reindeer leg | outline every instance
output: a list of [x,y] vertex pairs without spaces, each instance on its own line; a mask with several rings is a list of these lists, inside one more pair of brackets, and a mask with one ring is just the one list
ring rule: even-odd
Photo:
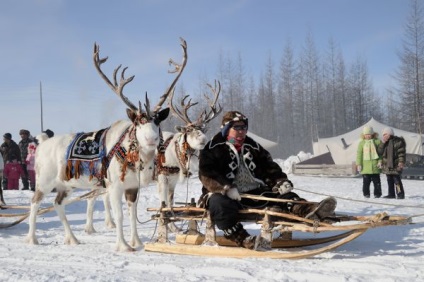
[[126,198],[129,210],[130,217],[131,235],[129,243],[130,245],[131,246],[135,248],[143,246],[143,245],[139,237],[137,230],[137,199],[138,189],[130,189],[125,191],[125,198]]
[[160,174],[159,173],[157,182],[158,186],[158,190],[160,202],[160,203],[164,202],[168,207],[168,201],[169,195],[168,197],[169,190],[168,186],[169,186],[168,178],[166,175]]
[[[169,186],[168,201],[168,207],[172,207],[174,203],[174,194],[176,182],[175,185],[173,185]],[[171,232],[176,234],[181,232],[182,230],[174,223],[176,222],[170,222],[168,225],[169,229]]]
[[121,199],[122,199],[123,192],[120,187],[110,186],[108,192],[110,195],[111,204],[114,215],[116,222],[116,230],[117,236],[115,249],[118,251],[135,251],[125,240],[123,233],[123,218],[122,203]]
[[64,227],[65,231],[65,236],[64,243],[68,245],[75,245],[79,244],[79,242],[73,233],[70,226],[65,213],[64,205],[64,201],[68,198],[69,198],[72,193],[72,189],[67,189],[66,191],[62,191],[58,188],[58,192],[54,205],[55,209]]
[[105,224],[108,228],[112,229],[116,228],[116,226],[113,220],[113,218],[111,212],[110,198],[109,193],[105,193],[103,196],[103,200],[105,212]]
[[37,216],[40,203],[44,197],[44,193],[40,191],[37,189],[34,194],[32,198],[30,210],[29,223],[29,229],[28,234],[26,238],[26,242],[30,244],[38,244],[38,241],[35,234],[36,228],[36,218]]
[[85,231],[87,234],[91,234],[96,232],[93,225],[93,219],[94,205],[96,200],[98,196],[99,191],[98,189],[94,195],[93,193],[93,196],[87,199],[87,208],[86,215],[87,219],[86,222]]

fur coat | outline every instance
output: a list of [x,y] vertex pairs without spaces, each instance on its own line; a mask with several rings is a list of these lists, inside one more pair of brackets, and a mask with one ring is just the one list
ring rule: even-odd
[[378,152],[382,157],[382,171],[384,174],[397,175],[402,174],[402,169],[398,169],[398,164],[401,163],[405,164],[406,160],[406,143],[403,137],[391,136],[389,140],[384,143],[383,142],[377,147]]
[[240,165],[245,165],[251,175],[257,182],[262,184],[263,189],[270,189],[280,180],[287,179],[287,175],[282,170],[280,166],[274,162],[269,152],[247,135],[239,154],[234,146],[225,139],[219,132],[205,145],[204,149],[200,151],[199,164],[199,177],[203,185],[202,189],[204,194],[208,192],[223,192],[225,185],[232,185]]

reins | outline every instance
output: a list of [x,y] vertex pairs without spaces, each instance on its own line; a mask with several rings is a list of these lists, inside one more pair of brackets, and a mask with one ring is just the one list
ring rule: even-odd
[[[13,222],[5,224],[0,224],[0,229],[4,228],[8,228],[16,225],[26,219],[30,214],[29,210],[28,212],[24,213],[16,214],[4,214],[0,213],[0,217],[22,217],[17,220]],[[97,195],[96,196],[99,196],[105,193],[107,191],[103,191],[99,194],[97,189],[89,192],[66,202],[66,205],[69,204],[83,200],[94,196],[93,194],[98,193]],[[30,206],[8,205],[4,205],[0,207],[3,209],[30,209]],[[51,211],[54,210],[54,206],[52,204],[51,206],[44,208],[38,210],[37,215],[40,215]]]

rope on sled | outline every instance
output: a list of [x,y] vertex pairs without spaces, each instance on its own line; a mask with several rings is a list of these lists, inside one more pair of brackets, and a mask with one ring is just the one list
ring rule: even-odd
[[424,206],[420,206],[404,205],[397,204],[383,203],[379,202],[362,200],[347,198],[338,196],[330,195],[322,193],[314,192],[308,190],[296,188],[294,188],[300,191],[318,195],[325,196],[331,196],[337,198],[335,199],[339,199],[349,201],[366,203],[371,204],[376,204],[380,205],[398,207],[402,207],[415,208],[424,209]]

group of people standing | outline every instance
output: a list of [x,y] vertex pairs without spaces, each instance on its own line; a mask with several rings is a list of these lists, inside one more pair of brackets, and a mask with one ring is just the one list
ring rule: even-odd
[[392,128],[388,127],[384,128],[382,132],[382,138],[380,141],[378,133],[374,132],[372,126],[364,126],[361,136],[361,140],[358,146],[356,161],[357,171],[363,176],[363,183],[362,190],[364,197],[370,198],[370,186],[372,181],[374,188],[374,197],[379,199],[382,195],[380,173],[386,174],[388,186],[388,194],[382,198],[399,199],[405,199],[405,192],[401,178],[406,159],[406,143],[403,137],[395,136]]
[[[21,139],[17,144],[12,138],[12,133],[5,133],[3,136],[3,142],[0,146],[0,156],[1,160],[0,173],[0,192],[3,185],[3,190],[19,190],[19,180],[21,180],[23,185],[22,190],[30,190],[35,191],[35,154],[38,142],[37,142],[36,138],[32,137],[29,131],[25,129],[21,129],[19,132]],[[52,130],[47,130],[44,132],[48,137],[52,137],[54,134]]]

